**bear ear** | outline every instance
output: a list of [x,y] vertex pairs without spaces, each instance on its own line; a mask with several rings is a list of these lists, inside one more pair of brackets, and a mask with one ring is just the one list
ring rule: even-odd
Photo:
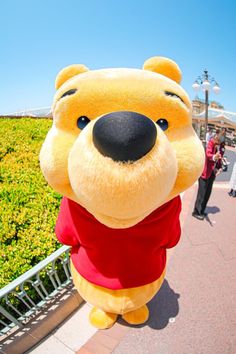
[[55,83],[55,88],[58,89],[59,89],[59,87],[69,79],[72,78],[72,77],[90,70],[84,65],[80,64],[75,64],[66,67],[59,72],[56,78]]
[[170,59],[168,58],[155,56],[148,59],[144,62],[143,69],[158,73],[163,75],[179,83],[181,82],[182,74],[180,69],[176,63]]

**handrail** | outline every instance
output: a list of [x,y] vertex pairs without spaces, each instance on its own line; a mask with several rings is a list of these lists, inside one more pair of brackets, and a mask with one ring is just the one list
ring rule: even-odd
[[13,290],[17,287],[24,281],[32,277],[38,272],[40,271],[53,261],[56,257],[57,258],[65,252],[71,248],[68,246],[63,246],[57,250],[50,255],[45,259],[40,262],[32,268],[4,287],[5,288],[0,289],[0,298],[1,298],[7,293],[8,293]]
[[5,336],[12,332],[13,329],[21,328],[38,313],[38,311],[50,301],[67,286],[71,283],[71,279],[69,255],[70,247],[68,246],[63,246],[54,252],[49,256],[31,269],[23,274],[0,290],[0,334]]

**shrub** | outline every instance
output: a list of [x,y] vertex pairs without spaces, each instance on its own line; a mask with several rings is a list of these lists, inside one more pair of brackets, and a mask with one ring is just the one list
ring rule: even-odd
[[49,187],[40,170],[38,157],[42,143],[52,123],[50,119],[34,119],[30,118],[14,119],[0,118],[0,133],[1,137],[0,142],[0,287],[4,286],[45,258],[54,251],[61,246],[57,241],[54,232],[55,223],[58,212],[61,196],[55,192]]

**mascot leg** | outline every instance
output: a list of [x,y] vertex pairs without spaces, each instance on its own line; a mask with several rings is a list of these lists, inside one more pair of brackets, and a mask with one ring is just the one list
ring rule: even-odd
[[127,323],[134,325],[142,324],[146,322],[148,320],[149,316],[149,311],[147,306],[145,305],[133,311],[123,314],[122,317]]
[[76,287],[83,299],[94,306],[90,313],[89,318],[92,325],[99,329],[103,329],[110,328],[116,322],[118,315],[122,315],[122,318],[128,323],[134,325],[145,323],[149,317],[149,311],[146,305],[159,290],[163,282],[165,274],[165,270],[157,280],[149,284],[139,287],[114,290],[90,283],[79,274],[71,261],[71,271],[75,287]]
[[106,329],[112,327],[113,325],[116,321],[118,315],[114,313],[112,313],[106,312],[98,308],[94,307],[91,311],[89,317],[90,323],[94,326],[99,329]]

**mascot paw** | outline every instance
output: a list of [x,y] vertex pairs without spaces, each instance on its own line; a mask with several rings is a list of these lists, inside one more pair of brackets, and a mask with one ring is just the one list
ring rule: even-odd
[[98,308],[94,307],[91,311],[89,316],[90,322],[92,325],[99,329],[106,329],[112,327],[112,325],[116,322],[117,316],[117,314],[105,312],[102,310]]
[[149,311],[146,305],[145,305],[136,310],[129,312],[125,313],[122,317],[127,323],[136,325],[144,323],[148,320],[149,316]]

